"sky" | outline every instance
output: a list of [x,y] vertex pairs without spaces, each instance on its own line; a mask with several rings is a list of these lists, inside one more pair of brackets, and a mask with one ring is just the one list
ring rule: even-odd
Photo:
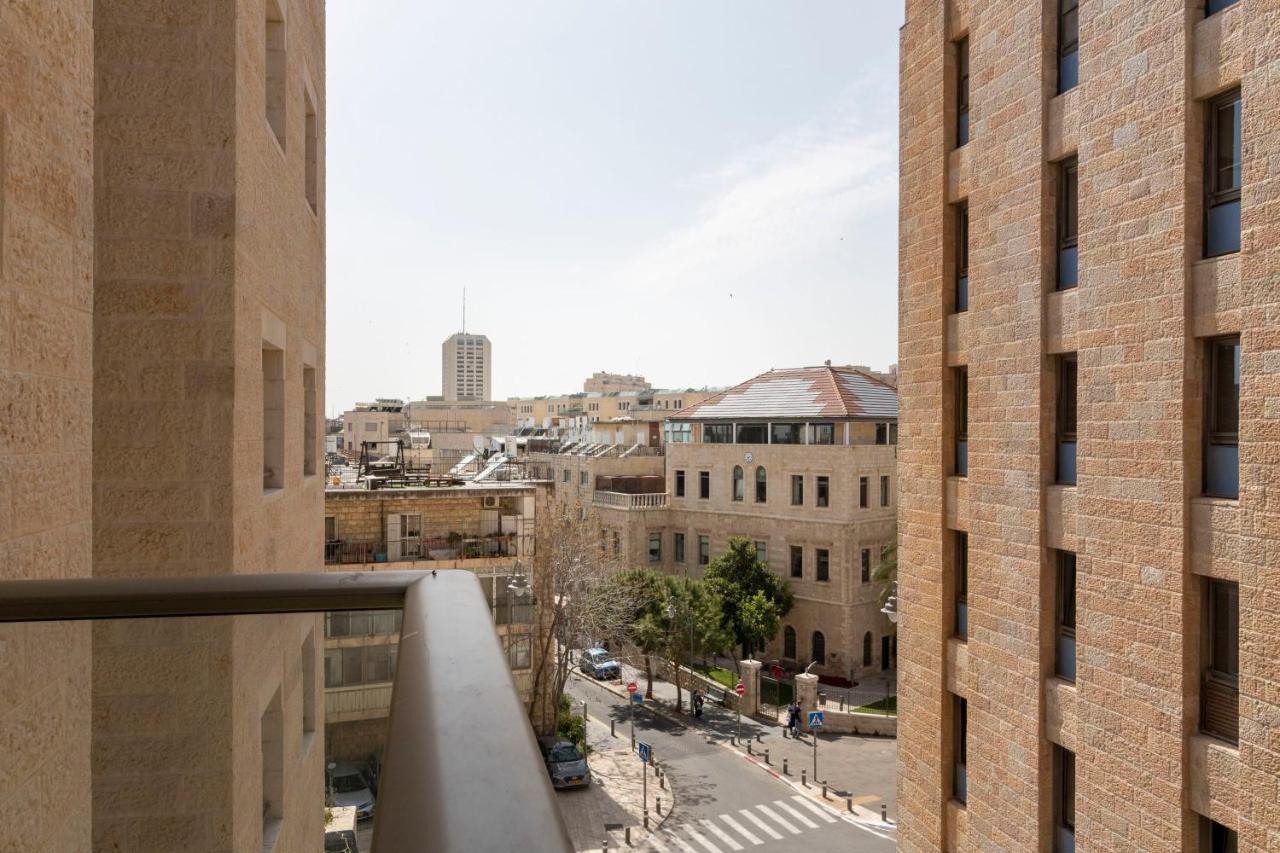
[[773,367],[850,362],[883,368],[897,360],[897,52],[902,0],[505,0],[340,0],[327,3],[326,188],[327,222],[327,409],[331,415],[372,397],[418,398],[441,393],[441,343],[462,327],[462,295],[466,288],[466,330],[492,339],[494,398],[575,392],[594,370],[642,374],[657,387],[729,386]]

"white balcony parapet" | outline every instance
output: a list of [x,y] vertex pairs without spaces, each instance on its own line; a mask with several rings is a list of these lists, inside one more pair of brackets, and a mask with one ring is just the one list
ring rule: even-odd
[[593,505],[626,509],[648,509],[663,508],[667,506],[667,493],[643,493],[637,494],[603,491],[595,491],[593,495]]

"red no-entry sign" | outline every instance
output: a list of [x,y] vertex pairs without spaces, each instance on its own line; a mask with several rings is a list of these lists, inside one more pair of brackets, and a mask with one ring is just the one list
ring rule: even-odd
[[745,685],[741,682],[738,682],[734,688],[734,692],[740,697],[744,695],[746,691]]
[[633,694],[637,692],[638,688],[637,684],[634,682],[627,682],[626,688],[629,694]]

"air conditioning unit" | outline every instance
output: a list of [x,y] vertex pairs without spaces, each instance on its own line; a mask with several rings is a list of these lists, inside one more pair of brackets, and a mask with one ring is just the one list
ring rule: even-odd
[[483,507],[487,509],[496,509],[499,505],[499,498],[496,496],[485,496],[483,499]]

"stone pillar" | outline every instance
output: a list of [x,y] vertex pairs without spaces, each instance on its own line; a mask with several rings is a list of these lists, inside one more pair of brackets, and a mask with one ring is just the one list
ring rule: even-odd
[[799,673],[795,677],[796,700],[800,706],[801,712],[801,727],[807,729],[808,712],[817,710],[817,698],[818,676],[810,673]]
[[753,716],[758,713],[760,701],[760,671],[763,664],[759,661],[748,659],[739,662],[742,675],[742,681],[746,691],[740,699],[741,710],[744,715]]

